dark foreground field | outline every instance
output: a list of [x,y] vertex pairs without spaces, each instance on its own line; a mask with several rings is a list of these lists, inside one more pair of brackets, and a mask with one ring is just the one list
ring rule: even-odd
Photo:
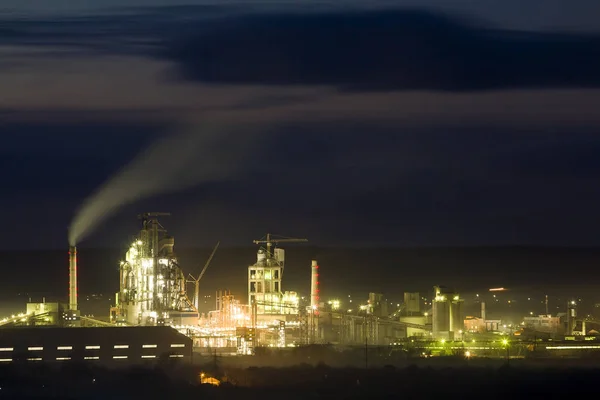
[[[0,367],[0,398],[111,399],[278,399],[370,399],[383,398],[424,399],[448,398],[475,399],[505,399],[509,397],[552,398],[567,395],[595,393],[600,369],[589,368],[527,368],[516,366],[488,367],[459,366],[450,368],[411,366],[399,369],[391,367],[365,370],[359,369],[301,366],[286,368],[253,368],[224,370],[213,365],[195,367],[173,364],[145,368],[111,369],[73,364],[59,366],[22,364]],[[227,382],[218,387],[207,384],[200,384],[199,377],[203,371],[206,376],[213,375]]]

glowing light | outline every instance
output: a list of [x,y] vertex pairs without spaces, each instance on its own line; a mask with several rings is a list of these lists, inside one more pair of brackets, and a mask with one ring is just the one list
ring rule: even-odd
[[336,310],[340,309],[340,301],[338,300],[332,300],[331,302],[330,300],[331,307],[332,305],[332,310]]
[[466,351],[465,353],[465,357],[469,358],[471,355],[470,351]]
[[502,342],[502,343],[504,346],[508,345],[508,340],[507,339],[503,339]]

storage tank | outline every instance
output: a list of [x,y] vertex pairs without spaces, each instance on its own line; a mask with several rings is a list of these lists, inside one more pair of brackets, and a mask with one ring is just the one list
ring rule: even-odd
[[257,264],[264,264],[266,260],[267,256],[264,250],[263,249],[259,249],[257,253]]
[[432,306],[432,326],[433,336],[437,338],[453,340],[456,335],[463,329],[464,323],[462,316],[462,301],[457,293],[450,289],[437,285],[434,289],[434,298]]
[[416,292],[410,293],[405,291],[404,296],[405,311],[406,315],[420,314],[421,311],[420,306],[420,294]]

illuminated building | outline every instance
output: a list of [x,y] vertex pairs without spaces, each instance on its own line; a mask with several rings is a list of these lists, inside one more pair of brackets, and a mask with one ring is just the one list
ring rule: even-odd
[[[565,330],[563,322],[559,316],[552,317],[551,315],[541,315],[537,316],[531,316],[523,318],[523,326],[532,330],[536,332],[548,333],[553,334],[563,334]],[[572,331],[568,333],[568,334],[572,334]]]
[[121,366],[154,363],[164,359],[168,359],[186,362],[191,362],[192,354],[192,340],[171,328],[154,326],[155,327],[137,327],[123,328],[119,327],[83,328],[75,329],[71,328],[53,327],[43,328],[43,335],[38,327],[24,327],[17,329],[9,329],[3,330],[0,336],[0,364],[10,364],[14,362],[27,364],[39,362],[50,364],[61,364],[70,362],[79,363],[91,362],[95,364],[110,366]]
[[298,295],[294,292],[283,292],[282,283],[285,260],[285,251],[280,248],[275,248],[271,252],[271,247],[278,243],[305,242],[306,239],[273,239],[268,233],[265,240],[255,240],[254,244],[266,244],[266,248],[260,248],[257,252],[257,259],[256,263],[248,267],[248,296],[249,304],[253,307],[255,315],[273,315],[298,314]]
[[367,313],[379,317],[386,317],[389,315],[387,306],[388,304],[387,300],[383,296],[383,294],[375,293],[369,293],[369,297],[367,309]]
[[158,221],[156,217],[170,214],[160,213],[148,213],[140,216],[144,224],[138,236],[133,242],[126,254],[125,259],[120,265],[120,290],[116,297],[116,305],[111,311],[111,319],[115,322],[120,322],[132,325],[162,325],[166,324],[187,325],[198,325],[198,315],[186,294],[186,280],[182,271],[179,267],[173,250],[174,244],[174,238],[167,235],[166,231]]
[[411,315],[420,315],[421,313],[420,301],[420,297],[419,293],[413,292],[415,293],[404,292],[404,300],[405,314],[410,316]]
[[434,298],[432,306],[432,326],[433,336],[436,338],[452,340],[457,339],[459,334],[463,329],[464,322],[461,315],[462,309],[462,301],[457,293],[450,289],[440,286],[434,286]]

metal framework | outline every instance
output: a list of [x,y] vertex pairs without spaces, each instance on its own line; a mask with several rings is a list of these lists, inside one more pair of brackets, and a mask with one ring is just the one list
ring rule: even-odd
[[218,241],[213,250],[197,278],[190,274],[188,276],[190,280],[187,280],[186,283],[194,283],[194,290],[193,305],[196,311],[199,312],[199,283],[205,273],[213,258],[220,244]]
[[142,222],[142,228],[127,252],[125,259],[120,266],[120,290],[117,296],[117,322],[124,322],[131,325],[162,325],[171,323],[172,314],[176,314],[179,318],[186,313],[191,318],[197,318],[197,312],[187,296],[185,275],[179,266],[173,249],[174,245],[174,240],[159,222],[158,217],[171,215],[159,212],[141,214],[139,218]]
[[274,314],[288,314],[297,312],[291,312],[288,306],[292,304],[296,310],[298,301],[296,292],[284,292],[282,289],[282,282],[285,260],[285,253],[283,249],[279,248],[271,248],[281,243],[302,243],[307,242],[307,239],[276,237],[268,233],[265,237],[259,240],[253,240],[254,244],[265,244],[266,248],[260,247],[257,253],[257,259],[256,263],[248,267],[248,303],[255,308],[255,315]]

